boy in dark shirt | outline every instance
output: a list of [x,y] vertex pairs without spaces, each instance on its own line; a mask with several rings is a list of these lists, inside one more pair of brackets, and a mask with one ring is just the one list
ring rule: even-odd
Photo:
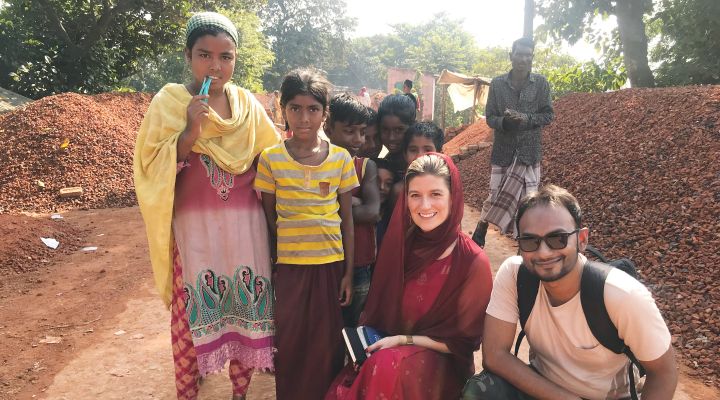
[[354,97],[347,94],[338,94],[331,99],[329,106],[329,115],[325,125],[325,132],[332,143],[337,146],[345,148],[353,158],[356,172],[360,186],[353,190],[353,215],[355,242],[355,252],[353,284],[353,296],[351,305],[343,309],[345,326],[352,327],[357,326],[357,322],[366,300],[370,285],[372,269],[377,252],[375,225],[380,218],[380,191],[377,182],[378,173],[375,162],[367,158],[357,156],[364,143],[368,120],[370,116],[367,108]]

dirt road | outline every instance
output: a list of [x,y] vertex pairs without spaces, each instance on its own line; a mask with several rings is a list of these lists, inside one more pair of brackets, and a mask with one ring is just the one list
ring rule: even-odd
[[[174,383],[169,331],[169,314],[155,293],[148,259],[144,228],[137,208],[76,211],[63,214],[66,221],[86,230],[85,245],[99,247],[95,252],[78,252],[61,256],[33,273],[0,277],[0,399],[174,399]],[[718,399],[720,393],[682,374],[676,399]],[[512,241],[490,231],[487,248],[492,267],[496,269],[506,257],[515,253]],[[230,399],[231,387],[226,375],[216,375],[209,378],[201,387],[201,399]],[[271,375],[259,374],[253,378],[248,398],[253,399],[274,399],[274,381]],[[467,232],[473,230],[478,214],[468,208],[463,229]]]

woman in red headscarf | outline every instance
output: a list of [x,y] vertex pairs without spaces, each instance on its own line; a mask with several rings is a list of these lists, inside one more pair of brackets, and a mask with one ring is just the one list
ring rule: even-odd
[[463,210],[463,192],[458,170],[449,157],[434,152],[417,158],[408,168],[405,179],[405,191],[398,200],[378,257],[367,302],[359,323],[389,334],[366,350],[372,354],[357,372],[350,365],[337,377],[325,399],[442,399],[459,398],[464,384],[474,371],[473,352],[478,349],[482,339],[483,322],[492,287],[492,277],[486,255],[461,229]]

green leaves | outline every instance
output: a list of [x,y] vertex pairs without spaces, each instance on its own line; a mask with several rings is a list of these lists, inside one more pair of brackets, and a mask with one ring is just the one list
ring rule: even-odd
[[441,13],[435,15],[429,22],[412,27],[405,26],[405,32],[400,31],[400,37],[407,42],[405,56],[408,66],[430,72],[438,73],[444,69],[466,73],[470,73],[479,50],[474,38],[462,26],[462,21],[450,19],[447,15]]
[[625,83],[627,79],[627,74],[619,59],[615,59],[602,64],[592,61],[580,64],[565,65],[557,67],[541,70],[540,73],[546,76],[551,86],[553,99],[557,98],[572,92],[603,92],[620,89]]
[[716,0],[663,0],[661,9],[657,14],[654,21],[659,27],[658,44],[651,53],[651,58],[658,63],[657,72],[657,80],[660,85],[715,84],[720,83],[720,3]]
[[[643,17],[653,11],[653,0],[576,0],[572,1],[556,0],[537,0],[538,14],[544,19],[544,23],[538,28],[540,37],[550,37],[556,41],[565,40],[572,45],[583,38],[591,43],[595,43],[598,49],[609,52],[619,49],[623,54],[630,81],[633,86],[653,86],[653,77],[648,65],[647,49],[648,41],[644,33],[645,29]],[[596,23],[607,18],[611,15],[617,16],[619,34],[614,33],[609,37],[604,34]]]
[[428,21],[415,24],[398,24],[393,26],[393,32],[389,34],[355,39],[349,41],[344,54],[347,60],[347,65],[339,69],[330,69],[329,74],[334,81],[343,85],[356,87],[367,86],[374,88],[384,88],[386,84],[387,67],[409,68],[426,72],[438,73],[444,69],[471,74],[481,52],[471,34],[462,28],[462,21],[452,19],[442,13],[434,16]]
[[0,20],[14,21],[15,27],[10,35],[3,38],[0,51],[3,55],[0,65],[0,85],[6,85],[26,96],[36,98],[56,93],[69,91],[92,93],[110,90],[123,78],[135,72],[139,65],[137,60],[145,57],[158,55],[172,47],[187,17],[189,1],[168,2],[149,0],[101,2],[81,2],[69,0],[39,0],[35,1],[11,0],[0,11]]
[[329,71],[347,68],[346,48],[348,32],[354,27],[356,21],[346,16],[346,2],[341,0],[269,0],[266,6],[262,8],[260,15],[264,25],[263,32],[270,39],[275,57],[275,65],[265,74],[264,82],[267,89],[278,88],[284,75],[292,69],[300,67],[314,67]]
[[235,78],[236,82],[252,90],[262,90],[261,76],[274,60],[265,38],[260,32],[260,23],[253,11],[263,5],[265,0],[206,0],[199,2],[187,0],[168,1],[162,0],[143,0],[96,2],[65,0],[9,0],[0,10],[0,28],[3,38],[0,42],[0,86],[6,86],[26,96],[35,98],[66,91],[94,93],[112,90],[122,86],[139,90],[156,91],[169,81],[183,82],[187,76],[183,54],[185,25],[191,9],[216,10],[222,5],[234,10],[225,12],[237,25],[243,35]]

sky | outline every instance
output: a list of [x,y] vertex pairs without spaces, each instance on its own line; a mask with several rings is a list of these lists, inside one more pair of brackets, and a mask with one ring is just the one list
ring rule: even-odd
[[[524,0],[361,0],[347,0],[347,14],[358,21],[353,37],[359,37],[391,33],[391,24],[406,23],[420,23],[428,21],[437,13],[444,12],[454,19],[462,19],[464,28],[473,35],[481,48],[497,46],[509,47],[514,40],[521,37],[523,32]],[[583,41],[571,47],[566,46],[566,52],[580,61],[584,61],[598,57],[592,46]],[[536,27],[540,21],[536,18]]]

